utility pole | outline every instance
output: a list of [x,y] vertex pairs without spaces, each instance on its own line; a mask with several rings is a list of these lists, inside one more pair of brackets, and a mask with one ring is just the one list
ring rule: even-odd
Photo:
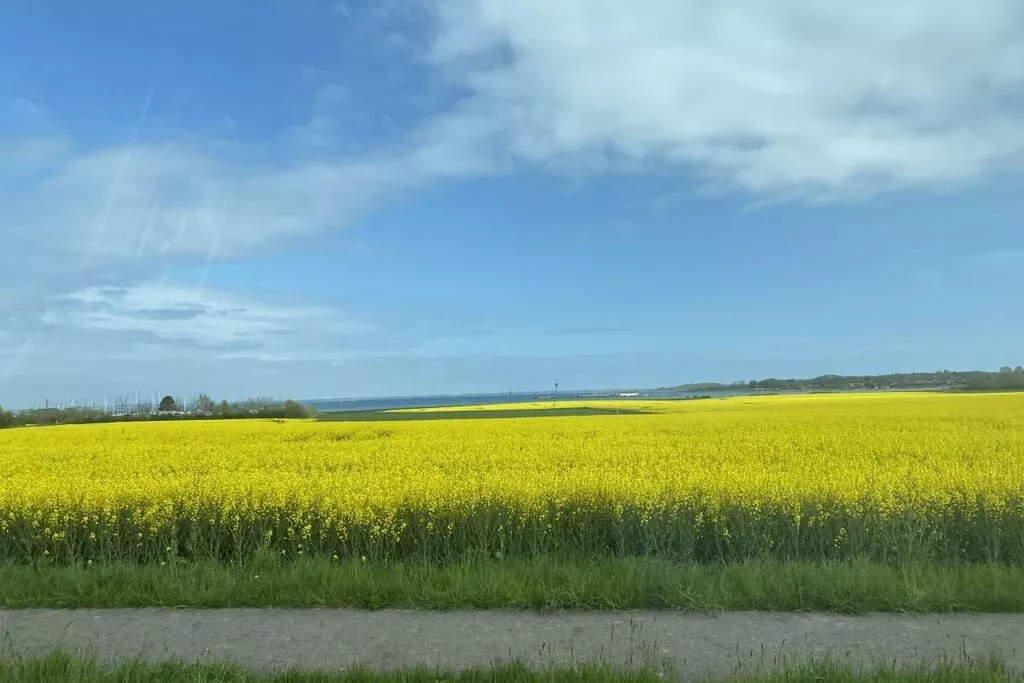
[[554,386],[555,392],[553,401],[555,405],[556,404],[557,404],[559,381],[555,379]]

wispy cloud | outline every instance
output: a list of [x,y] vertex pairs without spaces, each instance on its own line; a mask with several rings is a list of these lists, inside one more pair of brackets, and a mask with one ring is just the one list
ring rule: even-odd
[[[445,181],[538,169],[583,180],[612,172],[656,172],[661,180],[698,177],[705,187],[763,201],[851,200],[904,189],[958,189],[1006,172],[1012,183],[1024,163],[1024,4],[1014,0],[811,3],[795,0],[712,3],[696,0],[437,0],[428,12],[418,3],[338,3],[334,19],[352,40],[387,42],[380,52],[422,102],[403,101],[397,126],[374,138],[342,119],[360,107],[361,123],[385,118],[389,92],[372,90],[373,99],[321,73],[306,113],[257,140],[207,134],[214,124],[188,131],[144,124],[82,140],[59,110],[16,94],[0,101],[0,141],[1,331],[10,347],[31,350],[43,331],[142,337],[153,350],[186,344],[249,358],[326,358],[345,353],[336,340],[365,328],[333,308],[257,300],[244,294],[158,283],[159,274],[178,264],[211,264],[350,225],[397,194]],[[494,354],[516,344],[497,333],[463,337],[466,350],[494,337]],[[978,256],[979,263],[1019,263],[1019,249]],[[666,206],[692,188],[681,179],[664,191]],[[606,335],[610,347],[618,330],[560,330],[559,334]],[[149,88],[139,98],[158,102],[164,91]],[[409,41],[403,31],[413,25],[423,35]],[[111,280],[130,284],[120,289],[96,285]]]
[[289,163],[255,162],[175,142],[99,149],[83,153],[55,167],[30,195],[15,203],[14,226],[26,229],[40,245],[61,246],[65,251],[80,254],[84,262],[147,258],[169,255],[231,256],[272,240],[312,233],[343,225],[368,202],[400,183],[413,181],[416,173],[399,175],[390,161],[315,159]]
[[127,287],[92,287],[53,299],[51,308],[41,315],[45,324],[95,331],[143,333],[158,341],[185,342],[204,347],[234,347],[248,345],[261,349],[274,345],[275,338],[290,336],[292,343],[313,336],[362,334],[372,329],[367,323],[347,318],[332,308],[306,305],[273,305],[236,294],[203,288],[153,283],[146,283]]
[[[6,157],[35,183],[6,198],[3,230],[20,234],[23,247],[64,260],[70,268],[182,256],[213,259],[245,253],[268,243],[343,227],[393,193],[449,178],[508,172],[524,164],[588,175],[614,170],[676,170],[701,176],[709,186],[765,197],[849,198],[906,187],[957,187],[1003,170],[1020,168],[1024,158],[1024,7],[1014,0],[957,4],[918,0],[830,5],[797,2],[720,4],[672,0],[593,4],[587,0],[544,1],[438,0],[427,63],[464,96],[409,127],[405,140],[347,155],[339,153],[339,112],[357,105],[339,83],[322,83],[308,118],[282,132],[275,147],[188,137],[88,148],[59,136],[17,142],[17,153]],[[25,117],[26,100],[8,105]]]

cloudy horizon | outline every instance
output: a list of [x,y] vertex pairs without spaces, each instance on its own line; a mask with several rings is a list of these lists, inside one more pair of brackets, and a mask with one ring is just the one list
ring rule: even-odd
[[147,393],[314,398],[540,390],[558,380],[565,389],[644,387],[777,376],[994,368],[1024,363],[1024,234],[1024,6],[1014,0],[866,2],[846,6],[783,2],[461,0],[405,1],[274,0],[257,6],[235,0],[187,9],[164,3],[103,8],[62,2],[0,8],[0,160],[0,406]]

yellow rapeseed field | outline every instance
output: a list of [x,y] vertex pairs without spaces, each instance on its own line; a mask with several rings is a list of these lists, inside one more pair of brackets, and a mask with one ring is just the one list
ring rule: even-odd
[[759,557],[821,559],[863,556],[884,561],[920,558],[1024,563],[1024,394],[952,395],[906,393],[733,398],[690,401],[559,403],[562,408],[585,405],[642,410],[647,414],[371,422],[252,421],[248,420],[106,424],[11,429],[0,432],[0,559],[22,562],[165,561],[194,558],[243,559],[257,552],[296,556],[402,558],[444,561],[469,556],[636,554],[711,561]]

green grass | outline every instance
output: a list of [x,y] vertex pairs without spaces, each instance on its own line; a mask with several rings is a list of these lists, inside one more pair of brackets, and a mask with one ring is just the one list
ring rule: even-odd
[[103,667],[92,657],[75,657],[62,652],[56,652],[45,657],[0,659],[0,679],[7,683],[51,683],[62,681],[81,683],[122,681],[126,683],[189,683],[224,682],[251,683],[273,681],[292,683],[433,683],[440,681],[512,683],[647,683],[661,680],[656,671],[619,672],[604,667],[590,666],[570,669],[532,670],[521,664],[509,664],[454,673],[425,668],[408,669],[392,672],[374,672],[367,669],[358,669],[334,673],[294,670],[280,674],[260,674],[227,663],[148,663],[143,660],[130,661],[115,667]]
[[578,407],[568,407],[562,408],[552,407],[546,408],[476,409],[433,411],[418,412],[413,410],[402,412],[389,410],[343,411],[318,413],[317,417],[318,421],[339,422],[425,421],[430,420],[535,418],[544,417],[564,417],[610,415],[629,415],[646,414],[646,411],[618,408]]
[[734,683],[856,683],[864,681],[875,681],[885,683],[943,683],[964,682],[991,683],[1024,680],[1022,676],[1010,672],[1000,659],[993,657],[983,661],[942,662],[929,664],[898,665],[887,664],[866,670],[857,670],[847,665],[828,659],[817,662],[811,661],[783,665],[773,670],[747,674],[738,674],[727,680]]
[[[142,659],[108,667],[102,666],[95,658],[55,652],[47,656],[35,658],[12,657],[0,658],[0,679],[8,683],[51,683],[64,681],[76,683],[111,682],[138,683],[209,683],[216,682],[251,683],[275,681],[294,683],[434,683],[442,681],[465,683],[648,683],[676,678],[671,672],[648,669],[617,671],[603,666],[591,665],[573,668],[537,670],[516,663],[477,668],[455,673],[423,668],[384,672],[359,669],[333,673],[294,670],[279,674],[259,674],[230,664],[208,663],[148,663]],[[956,682],[974,681],[983,682],[1022,680],[1020,676],[1012,675],[1000,660],[993,658],[982,662],[968,661],[910,665],[886,665],[866,670],[857,670],[831,660],[790,664],[757,672],[739,673],[725,680],[735,683],[810,682],[828,681],[840,683],[865,681]]]
[[[614,498],[597,496],[582,501],[551,501],[538,507],[510,503],[471,500],[441,508],[428,501],[406,504],[357,519],[341,519],[334,509],[293,501],[245,510],[212,498],[196,506],[185,501],[165,501],[156,530],[136,502],[87,514],[20,505],[5,509],[0,503],[0,563],[73,565],[85,562],[155,564],[176,559],[188,561],[246,562],[266,550],[284,556],[443,564],[499,557],[527,561],[588,561],[597,556],[608,558],[654,557],[681,563],[717,563],[802,561],[821,563],[865,559],[896,566],[919,563],[1002,563],[1024,567],[1024,501],[1010,498],[1003,506],[989,505],[979,496],[917,510],[912,500],[896,500],[894,512],[869,505],[862,509],[838,500],[805,500],[795,506],[783,500],[754,506],[742,501],[726,504],[698,498],[655,506],[623,504]],[[373,438],[390,438],[387,429]]]
[[694,610],[751,610],[863,612],[868,611],[944,612],[949,611],[1024,612],[1024,567],[991,564],[949,566],[926,564],[895,567],[866,562],[826,564],[798,563],[754,563],[723,565],[679,565],[655,559],[596,559],[590,562],[522,561],[479,561],[440,566],[408,563],[308,560],[284,563],[269,557],[238,567],[213,562],[173,563],[166,566],[116,564],[70,567],[0,565],[0,607],[106,607],[185,606],[195,607],[344,606],[376,609],[385,607],[582,609],[679,608]]

